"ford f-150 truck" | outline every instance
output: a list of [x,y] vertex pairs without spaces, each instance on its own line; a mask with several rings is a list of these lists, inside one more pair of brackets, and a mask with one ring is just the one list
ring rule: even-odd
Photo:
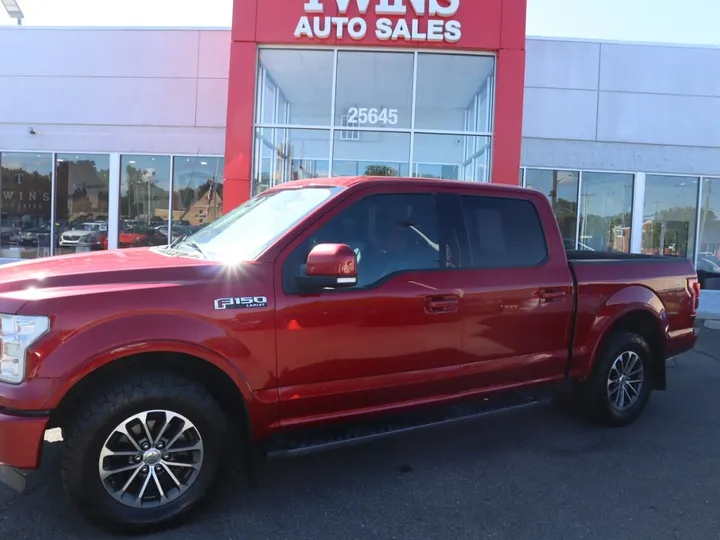
[[278,454],[297,454],[540,403],[554,396],[601,424],[624,427],[639,418],[653,390],[666,390],[666,360],[695,346],[694,321],[700,293],[696,272],[688,259],[566,249],[549,202],[541,193],[524,188],[445,180],[358,177],[293,181],[267,190],[196,233],[163,246],[80,254],[11,264],[0,268],[0,310],[2,350],[0,365],[0,472],[5,482],[22,489],[28,474],[40,464],[45,430],[59,426],[62,433],[61,475],[68,495],[83,513],[103,524],[140,530],[169,524],[198,505],[215,480],[224,454],[238,451],[253,472],[257,459]]

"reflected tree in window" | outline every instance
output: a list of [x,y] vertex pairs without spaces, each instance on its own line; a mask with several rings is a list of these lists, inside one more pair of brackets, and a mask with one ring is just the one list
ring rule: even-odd
[[576,241],[576,226],[578,207],[578,188],[579,172],[537,169],[526,169],[526,186],[541,192],[548,198],[559,226],[566,248],[574,248]]
[[72,154],[59,154],[57,158],[56,221],[55,230],[59,237],[56,253],[63,254],[100,250],[108,248],[109,170],[109,155],[99,154],[76,155]]
[[171,240],[175,240],[179,236],[192,233],[217,219],[223,215],[223,181],[224,159],[215,157],[176,157],[174,162],[172,208]]
[[634,176],[630,174],[591,172],[583,172],[580,200],[580,233],[578,248],[586,250],[630,252],[630,240],[633,184]]
[[697,270],[716,274],[720,273],[720,179],[704,178],[702,182],[702,195],[700,211],[700,229],[697,262]]
[[642,252],[648,254],[692,258],[694,249],[694,236],[697,214],[698,179],[679,176],[647,175],[644,208],[644,219],[642,235]]

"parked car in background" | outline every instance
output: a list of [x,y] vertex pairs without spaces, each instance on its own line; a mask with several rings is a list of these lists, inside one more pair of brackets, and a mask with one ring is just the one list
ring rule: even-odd
[[92,250],[103,249],[107,236],[108,227],[106,222],[84,222],[79,227],[68,230],[61,233],[59,243],[59,247],[69,247],[84,248]]
[[32,227],[20,231],[19,238],[19,245],[22,247],[50,247],[51,241],[50,243],[51,229],[50,224]]
[[[147,246],[155,246],[167,244],[167,236],[162,234],[157,228],[150,226],[144,222],[124,222],[120,223],[118,235],[118,247],[123,248],[127,248]],[[104,249],[108,249],[109,241],[107,235],[104,240]]]
[[[693,348],[697,336],[694,325],[700,292],[692,261],[680,258],[566,249],[548,199],[535,190],[494,184],[423,179],[361,178],[304,179],[270,188],[194,234],[167,246],[65,256],[0,266],[0,314],[5,351],[0,367],[0,478],[22,490],[29,470],[39,466],[44,432],[60,426],[63,436],[61,476],[67,493],[81,512],[103,526],[138,531],[172,523],[196,506],[231,461],[245,459],[251,472],[261,456],[299,454],[540,403],[552,395],[599,425],[630,426],[643,414],[652,392],[667,389],[666,359]],[[242,448],[227,443],[235,438]]]

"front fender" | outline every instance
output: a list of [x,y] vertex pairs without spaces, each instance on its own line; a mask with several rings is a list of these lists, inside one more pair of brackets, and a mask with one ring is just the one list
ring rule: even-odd
[[[258,349],[240,341],[239,336],[220,324],[191,314],[169,313],[148,313],[97,321],[79,330],[65,333],[60,329],[43,342],[35,352],[29,373],[29,380],[40,379],[53,382],[45,396],[43,408],[47,410],[55,408],[74,385],[91,373],[117,360],[142,353],[169,352],[188,354],[208,362],[220,369],[231,379],[242,394],[249,411],[257,407],[266,408],[267,402],[256,390],[274,387],[274,365],[263,349]],[[259,343],[268,336],[252,335],[263,330],[249,330],[249,342]]]
[[650,289],[646,287],[633,285],[622,289],[612,294],[598,309],[593,306],[589,306],[587,312],[583,313],[582,298],[578,310],[578,320],[574,351],[573,375],[583,378],[589,376],[595,359],[604,340],[619,320],[626,315],[632,312],[643,312],[653,317],[664,332],[668,324],[667,312],[660,298]]

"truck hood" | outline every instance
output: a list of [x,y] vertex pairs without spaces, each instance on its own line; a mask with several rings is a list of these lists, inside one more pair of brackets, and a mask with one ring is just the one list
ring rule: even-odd
[[28,300],[70,295],[92,288],[106,290],[136,289],[165,282],[194,281],[201,279],[210,279],[222,265],[216,262],[186,257],[172,257],[144,248],[127,249],[59,256],[0,265],[0,296],[3,312],[18,309]]

